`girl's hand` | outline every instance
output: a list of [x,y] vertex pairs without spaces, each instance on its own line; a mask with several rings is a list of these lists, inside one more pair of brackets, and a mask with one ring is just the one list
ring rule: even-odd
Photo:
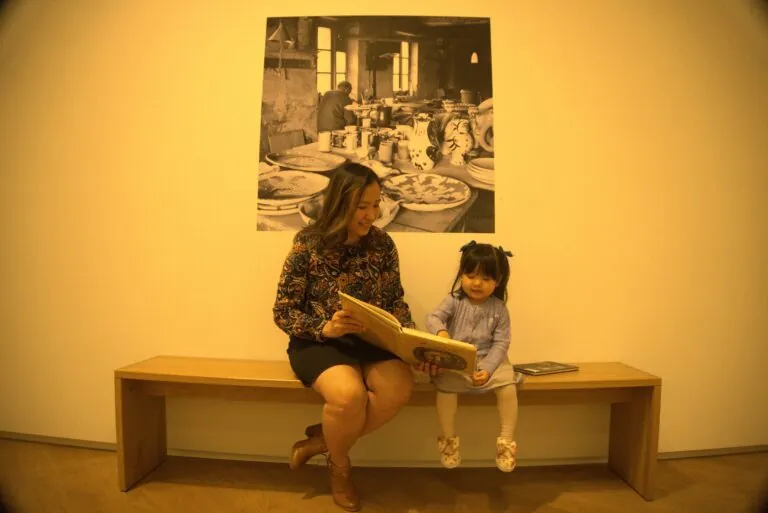
[[364,331],[364,327],[362,323],[352,317],[351,313],[345,310],[336,311],[330,321],[326,322],[322,329],[322,335],[327,338],[337,338],[350,333],[360,333]]
[[438,336],[446,338],[450,338],[450,333],[446,330],[441,330],[437,332],[437,334]]
[[431,376],[435,376],[441,373],[443,371],[437,363],[431,361],[427,362],[421,362],[413,366],[415,369],[420,372],[429,374]]
[[490,375],[488,371],[484,370],[477,370],[472,375],[472,382],[474,386],[481,386],[488,382]]

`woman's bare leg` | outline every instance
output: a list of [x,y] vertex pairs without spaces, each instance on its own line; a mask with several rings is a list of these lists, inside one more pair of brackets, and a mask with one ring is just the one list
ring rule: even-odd
[[349,466],[349,460],[348,453],[359,437],[366,420],[366,408],[368,401],[368,396],[360,369],[346,365],[338,365],[325,370],[316,380],[313,387],[325,400],[323,409],[323,432],[331,461],[335,464],[341,466]]
[[381,427],[395,416],[409,400],[413,389],[413,376],[409,366],[400,360],[388,360],[365,365],[363,369],[364,379],[368,389],[367,396],[367,407],[364,425],[359,436],[365,435]]

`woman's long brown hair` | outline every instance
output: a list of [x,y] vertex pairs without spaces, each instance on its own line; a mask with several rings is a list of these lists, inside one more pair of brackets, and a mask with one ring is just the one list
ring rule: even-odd
[[324,194],[323,206],[315,222],[304,228],[305,233],[319,236],[322,249],[332,249],[344,243],[348,236],[348,226],[365,188],[375,183],[381,186],[380,178],[370,168],[356,163],[347,163],[335,171]]

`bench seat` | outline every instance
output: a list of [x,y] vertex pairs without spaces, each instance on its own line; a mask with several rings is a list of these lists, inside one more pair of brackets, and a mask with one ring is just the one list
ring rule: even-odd
[[[214,398],[225,400],[244,400],[319,404],[322,398],[312,390],[305,388],[294,375],[287,361],[270,361],[172,356],[157,356],[115,370],[116,420],[119,487],[125,492],[162,463],[166,455],[165,399],[176,396]],[[653,500],[655,485],[654,481],[657,455],[661,386],[660,378],[619,362],[579,362],[579,371],[543,376],[528,376],[519,388],[518,399],[520,405],[545,405],[602,403],[611,405],[611,415],[608,466],[647,500]],[[434,406],[436,393],[430,383],[418,383],[411,398],[410,406]],[[495,405],[495,394],[460,395],[461,404]]]

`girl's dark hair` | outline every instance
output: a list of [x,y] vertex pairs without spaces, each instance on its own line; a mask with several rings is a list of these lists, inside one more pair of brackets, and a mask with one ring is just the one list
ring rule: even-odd
[[458,271],[450,291],[456,296],[462,298],[466,296],[460,284],[462,275],[478,272],[493,279],[498,283],[492,295],[507,303],[507,289],[510,273],[509,257],[513,255],[509,252],[500,247],[495,247],[489,244],[479,244],[472,241],[461,248],[462,254]]
[[381,186],[381,181],[374,171],[367,167],[356,163],[348,162],[334,172],[323,196],[323,206],[315,222],[304,228],[303,232],[318,236],[320,240],[320,248],[328,250],[338,247],[346,241],[348,234],[348,226],[365,188],[375,183]]

